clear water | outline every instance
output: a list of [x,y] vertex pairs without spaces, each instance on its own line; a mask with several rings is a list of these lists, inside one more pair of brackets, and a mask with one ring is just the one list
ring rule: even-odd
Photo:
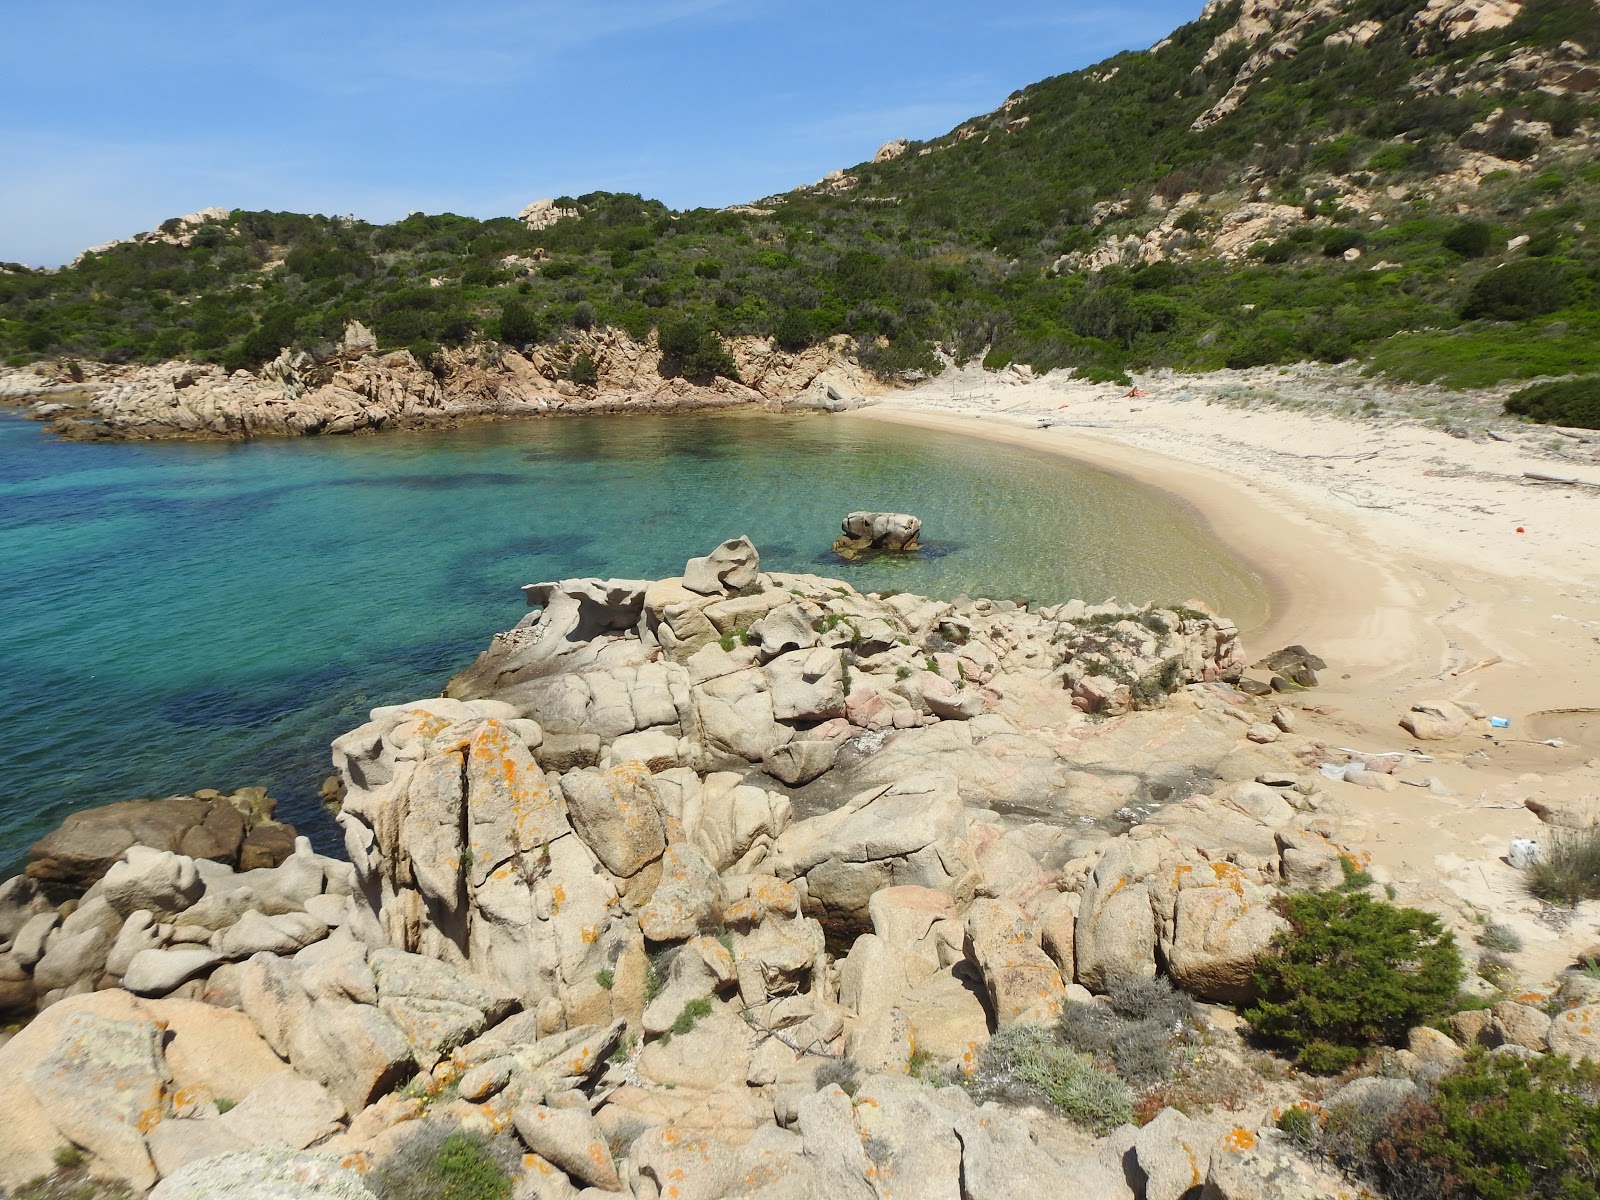
[[[719,416],[592,418],[483,425],[457,431],[231,444],[67,444],[16,418],[0,419],[0,677],[10,714],[0,744],[0,864],[15,863],[30,842],[72,810],[134,796],[265,784],[280,801],[280,812],[326,847],[337,842],[315,796],[329,769],[328,742],[375,706],[433,694],[498,631],[525,615],[520,584],[573,576],[661,577],[729,536],[751,535],[767,568],[833,573],[859,587],[1035,599],[1204,600],[1247,622],[1265,611],[1261,587],[1172,502],[1104,473],[1040,454],[953,436],[823,417]],[[852,509],[910,511],[923,517],[928,551],[904,561],[849,565],[830,554],[840,517]]]

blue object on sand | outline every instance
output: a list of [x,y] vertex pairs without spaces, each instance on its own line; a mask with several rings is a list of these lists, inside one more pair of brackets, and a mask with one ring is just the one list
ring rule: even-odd
[[1509,728],[1510,724],[1510,719],[1501,717],[1492,717],[1490,719],[1490,723],[1492,727],[1502,729]]

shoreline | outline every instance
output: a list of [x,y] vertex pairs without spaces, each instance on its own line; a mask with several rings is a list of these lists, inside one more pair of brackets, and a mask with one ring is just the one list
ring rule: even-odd
[[[1532,487],[1521,480],[1522,469],[1551,469],[1510,444],[1462,441],[1424,426],[1342,420],[1279,408],[1242,409],[1171,394],[1185,381],[1139,381],[1156,394],[1129,399],[1125,390],[1067,380],[1014,383],[989,375],[957,384],[934,384],[888,397],[850,417],[977,437],[1072,459],[1155,489],[1197,514],[1213,538],[1268,584],[1274,610],[1264,624],[1241,635],[1250,662],[1293,642],[1327,660],[1318,688],[1265,702],[1289,710],[1295,730],[1334,747],[1406,755],[1396,788],[1377,789],[1335,783],[1341,829],[1352,849],[1368,856],[1379,882],[1398,886],[1400,901],[1460,916],[1457,928],[1472,929],[1475,912],[1512,925],[1526,941],[1518,966],[1535,978],[1562,969],[1574,943],[1600,939],[1600,906],[1587,905],[1559,931],[1504,857],[1510,839],[1560,836],[1525,806],[1529,800],[1586,812],[1600,802],[1600,741],[1576,721],[1548,715],[1575,708],[1581,720],[1600,705],[1600,492],[1578,487]],[[1509,720],[1509,730],[1419,742],[1397,724],[1413,704],[1443,700],[1464,703]],[[1561,472],[1600,484],[1600,466],[1563,468]]]

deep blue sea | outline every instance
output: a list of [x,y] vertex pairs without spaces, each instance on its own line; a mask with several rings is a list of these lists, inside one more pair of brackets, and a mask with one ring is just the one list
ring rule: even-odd
[[[573,576],[661,577],[726,538],[748,533],[769,568],[833,573],[863,589],[890,587],[936,595],[1177,601],[1197,596],[1247,620],[1264,611],[1262,588],[1166,498],[1062,459],[954,436],[826,417],[747,414],[575,419],[479,425],[464,430],[244,443],[69,444],[51,439],[33,422],[0,416],[0,678],[8,714],[0,744],[0,867],[16,864],[28,844],[74,809],[131,797],[265,784],[280,801],[279,813],[327,848],[338,840],[316,800],[333,736],[362,722],[371,707],[438,693],[449,676],[525,613],[520,584]],[[830,554],[840,518],[851,509],[910,511],[924,518],[926,552],[909,561],[848,565]]]

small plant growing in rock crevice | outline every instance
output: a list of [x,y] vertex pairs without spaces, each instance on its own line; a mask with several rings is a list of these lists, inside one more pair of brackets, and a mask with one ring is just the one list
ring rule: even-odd
[[511,1169],[518,1156],[508,1143],[496,1143],[485,1137],[430,1122],[411,1132],[390,1155],[364,1178],[368,1187],[379,1200],[508,1200],[512,1193]]
[[713,1007],[709,998],[701,997],[687,1002],[674,1021],[667,1038],[684,1035],[691,1032],[700,1019],[710,1015]]
[[856,1063],[846,1055],[829,1060],[817,1069],[815,1079],[818,1089],[836,1085],[848,1095],[854,1096],[860,1082],[860,1072]]

